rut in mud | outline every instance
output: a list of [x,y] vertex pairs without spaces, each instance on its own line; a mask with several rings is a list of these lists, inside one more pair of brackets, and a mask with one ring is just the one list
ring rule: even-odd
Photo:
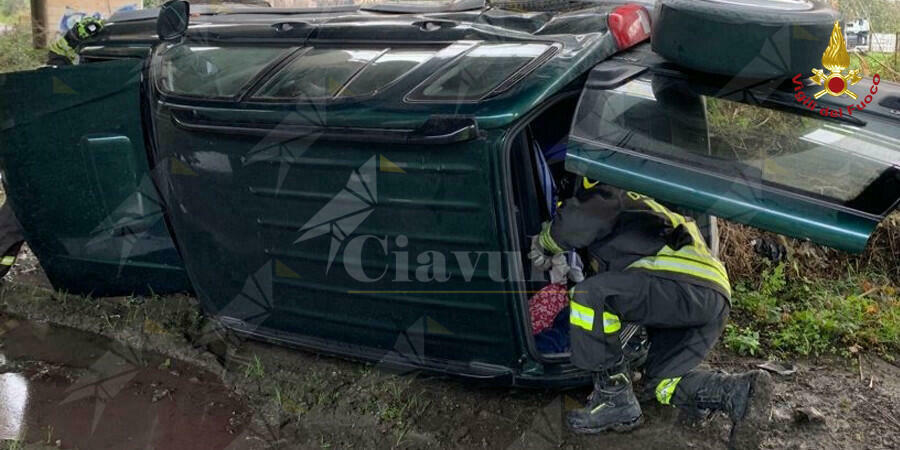
[[[194,298],[179,296],[144,299],[81,299],[21,283],[6,284],[0,294],[0,312],[19,326],[4,328],[5,372],[20,374],[29,379],[45,406],[36,406],[37,416],[27,416],[27,446],[41,446],[60,438],[62,447],[99,448],[91,443],[133,438],[134,447],[177,448],[177,439],[199,438],[207,448],[533,448],[725,448],[730,423],[722,416],[693,427],[682,425],[676,409],[644,401],[646,424],[628,435],[576,436],[564,430],[564,411],[579,405],[588,390],[540,391],[491,386],[421,373],[394,374],[375,364],[360,364],[256,342],[239,340],[201,319]],[[797,372],[787,376],[776,375],[776,397],[763,441],[763,448],[900,448],[900,368],[877,358],[864,356],[857,361],[842,359],[796,362]],[[97,401],[81,400],[65,403],[75,383],[113,348],[112,354],[127,361],[130,354],[142,355],[130,365],[141,368],[122,389],[108,395],[96,429],[92,427]],[[715,351],[709,362],[712,367],[729,371],[749,370],[764,361]],[[129,421],[116,420],[119,410],[136,418]],[[70,436],[83,433],[82,442]],[[74,331],[60,326],[73,327],[89,334]],[[77,348],[63,352],[68,344]],[[48,425],[54,431],[48,440]]]

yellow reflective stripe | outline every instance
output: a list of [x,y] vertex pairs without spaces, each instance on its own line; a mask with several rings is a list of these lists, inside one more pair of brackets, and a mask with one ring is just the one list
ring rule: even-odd
[[700,252],[707,256],[712,256],[707,247],[706,242],[701,233],[696,223],[691,221],[685,223],[685,225],[692,237],[694,241],[693,246],[697,248]]
[[552,223],[546,221],[543,225],[541,233],[539,235],[539,242],[542,247],[546,250],[553,254],[558,254],[566,251],[558,245],[552,237],[550,233]]
[[570,302],[571,308],[570,319],[570,323],[580,327],[588,331],[593,331],[594,311],[590,308],[572,301]]
[[4,256],[0,261],[0,265],[1,264],[5,266],[12,266],[15,262],[17,257],[13,256]]
[[672,212],[665,207],[654,200],[646,197],[643,201],[653,210],[658,213],[665,215],[670,221],[673,227],[676,227],[681,224],[685,223],[685,219],[681,216]]
[[705,255],[697,251],[696,247],[692,246],[683,247],[676,251],[665,245],[657,254],[657,256],[667,256],[691,261],[706,266],[710,269],[715,270],[723,278],[728,279],[727,271],[724,265],[712,256]]
[[704,239],[696,223],[691,220],[686,219],[684,216],[672,212],[665,207],[654,200],[647,198],[643,200],[650,208],[656,212],[664,215],[669,219],[673,226],[684,225],[692,237],[696,247],[701,253],[708,255],[710,254],[708,250]]
[[643,258],[631,264],[628,268],[637,268],[650,270],[667,271],[690,275],[713,282],[724,288],[729,295],[731,292],[729,279],[719,272],[704,264],[689,259],[666,256],[656,256]]
[[600,181],[596,181],[592,183],[590,182],[589,181],[587,177],[583,177],[583,187],[586,189],[591,189],[600,183],[598,182]]
[[707,262],[711,265],[718,266],[722,264],[720,262],[709,254],[703,251],[703,248],[693,245],[688,245],[674,251],[670,246],[664,246],[657,254],[674,255],[682,255],[685,257],[696,258],[701,261]]
[[627,190],[626,195],[633,200],[638,201],[644,198],[646,198],[647,197],[643,195],[632,191],[628,191]]
[[663,405],[669,405],[677,385],[681,379],[681,377],[674,378],[661,380],[655,390],[656,399]]
[[723,287],[730,296],[731,290],[726,268],[719,260],[712,256],[696,223],[679,214],[674,213],[661,204],[650,198],[637,193],[627,192],[628,196],[634,200],[641,200],[653,211],[666,217],[674,228],[683,225],[692,237],[693,243],[677,250],[665,245],[655,256],[645,257],[631,264],[628,268],[637,268],[675,272],[690,275],[713,282]]
[[725,289],[726,293],[731,294],[730,282],[727,277],[723,277],[720,273],[706,265],[689,259],[679,258],[668,256],[655,256],[643,258],[629,265],[629,268],[637,268],[642,269],[674,272],[689,275],[716,283]]
[[651,209],[658,213],[665,215],[672,224],[673,228],[679,225],[683,225],[688,231],[694,241],[694,245],[698,252],[705,256],[711,256],[711,254],[706,246],[705,240],[700,232],[699,228],[693,220],[689,220],[680,214],[676,214],[654,200],[647,198],[643,200]]
[[[674,228],[679,225],[684,224],[686,225],[692,223],[687,221],[684,216],[675,213],[651,198],[635,192],[629,191],[625,194],[635,201],[642,201],[655,212],[662,214],[668,218]],[[694,226],[696,228],[695,223]]]
[[615,333],[621,329],[621,323],[619,317],[611,313],[604,311],[603,314],[603,325],[604,333],[609,334]]

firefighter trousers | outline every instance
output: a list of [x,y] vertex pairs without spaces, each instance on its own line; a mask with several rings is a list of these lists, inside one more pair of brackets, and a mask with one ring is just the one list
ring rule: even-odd
[[649,354],[644,368],[647,389],[663,404],[688,405],[693,401],[695,393],[709,377],[710,373],[696,368],[707,355],[723,331],[730,308],[728,299],[721,293],[709,287],[657,276],[646,271],[633,270],[621,272],[607,272],[598,274],[577,285],[572,298],[570,319],[572,355],[570,360],[579,368],[594,372],[610,369],[622,361],[623,355],[618,333],[624,323],[636,323],[646,327],[650,342]]

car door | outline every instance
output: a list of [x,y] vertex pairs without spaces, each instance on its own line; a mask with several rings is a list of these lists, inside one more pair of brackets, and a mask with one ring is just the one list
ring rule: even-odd
[[166,224],[162,206],[150,174],[141,114],[142,59],[133,59],[63,67],[48,67],[33,71],[0,75],[0,161],[7,198],[22,225],[25,236],[54,287],[76,293],[99,295],[122,295],[134,293],[165,293],[190,291],[190,286]]
[[900,87],[878,80],[864,79],[855,86],[859,98],[826,96],[805,104],[796,99],[813,99],[819,86],[792,88],[795,83],[723,81],[673,71],[670,67],[648,68],[608,61],[596,67],[590,74],[575,114],[570,134],[567,169],[590,178],[711,215],[856,253],[863,250],[877,223],[896,208],[900,192],[900,116],[891,102],[897,103]]

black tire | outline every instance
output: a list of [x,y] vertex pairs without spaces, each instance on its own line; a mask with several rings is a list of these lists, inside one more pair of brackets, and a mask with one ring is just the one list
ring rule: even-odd
[[704,72],[747,78],[764,78],[792,77],[798,73],[809,74],[812,68],[821,67],[821,56],[828,44],[834,24],[839,18],[839,14],[831,9],[807,0],[660,0],[656,8],[656,19],[653,25],[652,46],[655,52],[686,68]]

